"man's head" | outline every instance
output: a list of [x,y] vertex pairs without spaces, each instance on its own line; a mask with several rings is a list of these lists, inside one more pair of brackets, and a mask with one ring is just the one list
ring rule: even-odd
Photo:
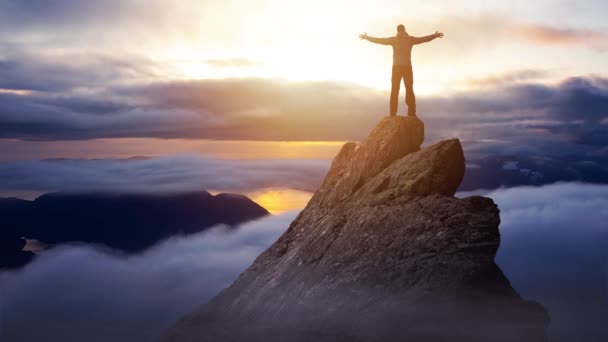
[[405,30],[405,26],[401,24],[400,23],[397,27],[397,32],[406,32]]

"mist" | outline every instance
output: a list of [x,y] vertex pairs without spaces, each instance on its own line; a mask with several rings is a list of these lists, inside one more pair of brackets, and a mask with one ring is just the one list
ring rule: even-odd
[[169,239],[140,255],[130,256],[103,247],[86,245],[63,245],[45,252],[20,271],[0,273],[1,340],[16,341],[144,341],[151,340],[184,314],[210,299],[215,294],[228,285],[268,246],[286,229],[297,213],[288,212],[281,215],[268,217],[234,228],[220,226],[199,234]]
[[[126,256],[114,251],[90,245],[64,245],[47,251],[20,271],[0,273],[1,340],[40,341],[149,341],[186,313],[203,304],[228,285],[287,229],[298,212],[289,212],[245,224],[236,229],[221,227],[196,235],[169,239],[140,255]],[[608,220],[608,185],[563,183],[538,187],[523,187],[478,192],[494,199],[501,211],[501,230],[502,242],[496,260],[517,291],[526,299],[538,301],[548,309],[551,319],[549,334],[552,341],[604,341],[608,336],[608,330],[605,324],[608,314],[608,231],[605,224]]]

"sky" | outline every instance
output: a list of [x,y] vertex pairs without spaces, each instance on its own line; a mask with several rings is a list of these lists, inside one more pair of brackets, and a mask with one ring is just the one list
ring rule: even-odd
[[[377,36],[394,36],[396,24],[404,23],[411,35],[427,35],[441,29],[450,38],[417,48],[416,59],[420,93],[434,93],[472,85],[476,81],[502,74],[517,74],[519,78],[539,78],[557,80],[566,76],[596,74],[603,71],[608,32],[603,14],[608,8],[603,1],[510,1],[397,1],[311,1],[303,2],[264,0],[253,3],[239,0],[217,1],[181,0],[168,6],[164,1],[113,0],[101,2],[68,0],[22,2],[2,1],[3,45],[11,51],[4,56],[9,63],[17,56],[22,68],[56,74],[55,86],[89,86],[75,75],[63,75],[53,68],[59,64],[74,71],[96,67],[93,72],[104,85],[172,79],[203,79],[255,77],[295,80],[339,80],[384,89],[386,80],[385,71],[390,49],[363,44],[357,39],[357,34],[364,31]],[[31,60],[46,61],[48,65],[27,66]],[[37,88],[54,87],[48,83]],[[583,59],[586,63],[571,63]]]
[[[604,227],[606,216],[608,167],[608,2],[603,0],[460,0],[456,1],[332,0],[287,1],[283,0],[103,0],[0,0],[0,196],[33,199],[46,192],[69,191],[161,192],[202,190],[244,193],[276,215],[243,226],[230,236],[221,227],[194,237],[170,239],[138,256],[125,256],[96,246],[68,245],[52,249],[21,270],[0,273],[1,300],[12,332],[77,335],[79,341],[118,335],[130,340],[149,337],[232,281],[252,260],[281,234],[322,181],[332,159],[345,141],[361,140],[388,111],[392,49],[357,39],[360,32],[381,38],[394,35],[397,24],[404,24],[411,35],[424,36],[441,30],[446,37],[413,48],[413,65],[419,117],[425,122],[425,146],[457,136],[464,146],[467,168],[466,189],[494,197],[501,210],[503,244],[496,259],[517,290],[526,298],[536,298],[552,310],[553,338],[580,341],[581,326],[598,330],[597,317],[606,317],[606,255]],[[405,113],[402,88],[399,113]],[[481,182],[482,177],[510,182]],[[524,184],[543,186],[506,188]]]
[[[78,178],[41,186],[18,186],[21,175],[46,178],[37,162],[52,159],[73,159],[85,166],[89,160],[137,162],[142,158],[177,158],[186,155],[235,164],[253,160],[285,160],[328,164],[345,140],[361,140],[387,112],[392,49],[357,39],[360,32],[379,37],[394,36],[396,25],[403,23],[410,34],[420,36],[442,31],[445,37],[414,48],[413,57],[418,113],[426,124],[426,145],[455,136],[462,140],[469,166],[483,165],[480,159],[496,155],[510,163],[515,158],[534,160],[535,173],[547,173],[545,160],[574,170],[572,179],[608,182],[597,174],[608,173],[608,36],[608,4],[604,1],[370,1],[189,1],[129,0],[83,1],[72,0],[34,1],[0,0],[0,170],[6,177],[0,183],[0,195],[31,198],[45,191],[63,191],[71,183],[86,184],[87,170]],[[240,191],[241,186],[221,188],[227,181],[219,178],[216,184],[203,183],[218,191]],[[269,188],[284,188],[284,182],[274,182]],[[401,99],[400,113],[406,112]],[[260,194],[261,188],[247,190]]]

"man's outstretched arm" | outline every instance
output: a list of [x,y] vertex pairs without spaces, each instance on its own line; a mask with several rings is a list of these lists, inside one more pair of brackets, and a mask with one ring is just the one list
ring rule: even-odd
[[443,38],[444,34],[438,31],[434,34],[422,37],[412,37],[414,45],[423,43],[428,42],[436,38]]
[[365,34],[360,34],[359,37],[362,40],[367,40],[373,43],[385,45],[391,45],[393,41],[393,37],[385,38],[379,38],[368,36],[367,33],[363,33]]

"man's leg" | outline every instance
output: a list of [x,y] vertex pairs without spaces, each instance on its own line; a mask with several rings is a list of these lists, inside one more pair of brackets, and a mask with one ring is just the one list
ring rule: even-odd
[[406,89],[406,97],[405,101],[408,107],[408,116],[416,116],[416,104],[415,95],[413,89],[413,73],[412,66],[410,65],[405,68],[403,76],[404,80],[404,84]]
[[391,83],[390,110],[390,115],[395,116],[397,112],[398,104],[398,100],[401,80],[402,76],[397,66],[393,66],[392,70]]

